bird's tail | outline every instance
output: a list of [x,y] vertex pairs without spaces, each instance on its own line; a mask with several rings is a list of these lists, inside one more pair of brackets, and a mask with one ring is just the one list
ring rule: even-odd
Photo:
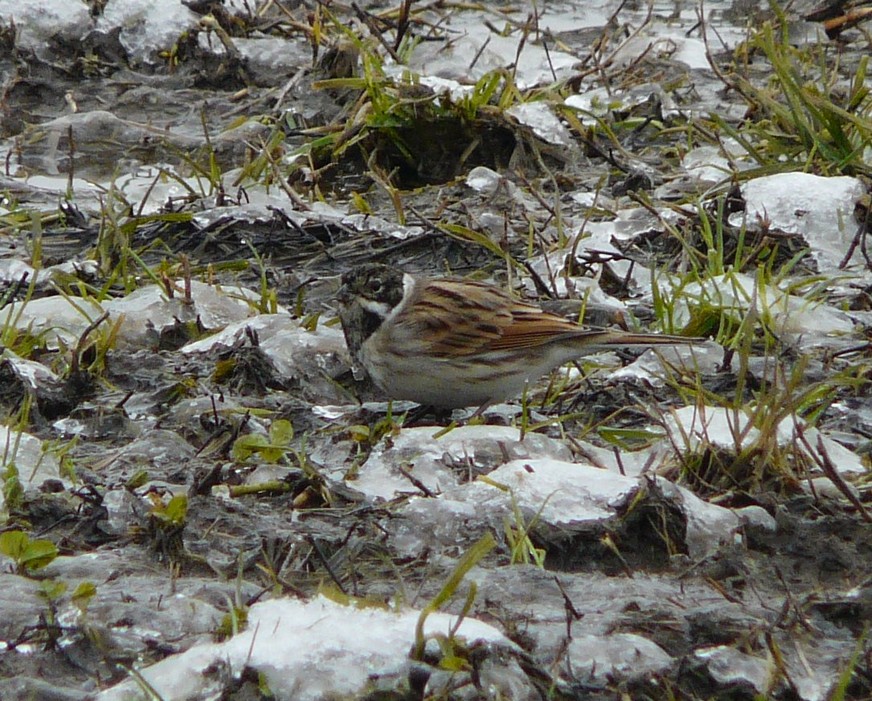
[[707,338],[665,334],[639,333],[608,329],[586,329],[579,332],[577,336],[582,341],[583,345],[592,349],[597,348],[607,349],[617,347],[647,347],[657,345],[693,345],[705,342]]

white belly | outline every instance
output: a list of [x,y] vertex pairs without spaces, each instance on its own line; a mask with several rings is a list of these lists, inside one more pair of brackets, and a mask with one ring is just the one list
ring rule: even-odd
[[393,357],[389,363],[379,361],[383,354],[373,354],[364,343],[361,354],[361,361],[373,381],[389,398],[410,400],[423,404],[449,408],[479,406],[518,396],[522,393],[527,382],[535,380],[564,362],[565,351],[558,353],[547,347],[542,347],[542,357],[529,357],[525,363],[509,365],[504,363],[505,354],[492,354],[477,361],[469,358],[449,359],[423,358],[419,356]]

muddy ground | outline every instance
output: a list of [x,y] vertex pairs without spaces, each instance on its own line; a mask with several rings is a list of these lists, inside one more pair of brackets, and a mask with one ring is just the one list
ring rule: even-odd
[[[250,336],[206,353],[182,353],[184,344],[215,331],[184,320],[157,319],[147,340],[113,345],[31,343],[29,357],[58,371],[57,385],[32,388],[4,365],[0,401],[5,422],[52,443],[62,457],[60,478],[6,499],[4,529],[51,541],[61,555],[44,567],[25,569],[6,557],[0,579],[0,698],[72,700],[93,697],[148,665],[230,633],[230,614],[272,598],[350,597],[422,608],[439,591],[465,551],[488,531],[498,541],[443,610],[459,613],[471,580],[478,588],[467,615],[492,624],[518,647],[465,649],[453,677],[433,658],[406,675],[352,694],[349,698],[778,699],[872,699],[872,533],[868,476],[852,477],[854,491],[810,489],[806,463],[791,474],[721,455],[714,448],[661,463],[659,472],[721,508],[748,511],[735,530],[695,548],[688,537],[693,516],[652,481],[608,518],[570,525],[536,524],[529,536],[544,560],[515,562],[503,514],[461,517],[425,503],[438,497],[410,477],[406,492],[384,501],[356,488],[356,477],[372,451],[383,450],[410,428],[447,426],[453,417],[394,406],[392,427],[376,390],[356,383],[337,337],[334,297],[338,275],[363,261],[384,261],[414,272],[473,274],[509,285],[504,251],[522,263],[561,246],[561,216],[578,232],[592,216],[573,211],[575,191],[602,191],[604,219],[641,200],[666,209],[658,186],[679,181],[682,120],[710,110],[738,120],[749,107],[710,70],[693,69],[662,51],[641,52],[626,68],[604,65],[601,76],[640,96],[617,120],[639,119],[615,137],[623,150],[595,131],[575,133],[572,150],[555,145],[494,107],[471,120],[411,121],[362,134],[354,149],[310,153],[307,169],[292,169],[292,153],[334,129],[359,136],[346,121],[361,93],[354,83],[317,84],[361,75],[360,53],[325,19],[327,37],[312,56],[314,6],[274,3],[258,16],[234,20],[219,3],[194,9],[241,42],[256,32],[287,44],[280,54],[217,52],[218,33],[201,21],[157,57],[108,30],[59,34],[37,49],[23,48],[9,19],[0,11],[1,135],[6,145],[0,258],[30,260],[38,237],[42,267],[77,260],[80,279],[31,288],[28,278],[7,279],[2,303],[87,291],[123,299],[136,286],[188,277],[270,291],[289,327],[323,325],[327,340],[285,375]],[[587,457],[582,442],[607,445],[595,428],[636,429],[686,403],[688,384],[726,397],[737,391],[741,375],[724,354],[721,363],[686,385],[611,381],[594,372],[575,376],[535,414],[542,434],[580,463]],[[621,275],[615,262],[679,270],[684,246],[699,246],[699,229],[687,219],[684,244],[663,231],[654,218],[610,253],[573,261],[571,275],[592,276],[637,319],[647,323],[656,315],[652,299]],[[547,39],[578,57],[577,78],[589,76],[593,42],[607,36],[616,46],[646,21],[647,8],[607,6],[601,24],[547,35]],[[870,429],[868,386],[862,378],[815,425],[863,455]],[[502,438],[467,456],[445,449],[443,463],[465,483],[505,462]],[[261,432],[276,418],[291,421],[293,432],[274,461],[233,451],[240,436]],[[396,19],[384,5],[332,6],[340,26],[394,36]],[[270,698],[269,684],[252,672],[227,678],[214,699]],[[854,28],[832,46],[848,76],[869,48],[868,35]],[[456,17],[463,8],[435,2],[408,30],[439,40],[438,16]],[[737,6],[713,10],[721,28],[743,31],[752,11],[773,20],[772,10]],[[492,191],[475,191],[464,178],[474,167],[487,167],[507,179]],[[519,35],[530,7],[483,9]],[[810,383],[843,368],[816,349],[804,378]],[[494,431],[522,420],[514,403],[485,417]],[[233,174],[270,152],[259,185]],[[804,243],[784,235],[774,256],[790,260]],[[614,309],[591,303],[590,321],[613,322]],[[165,511],[173,494],[188,498],[181,519]],[[771,353],[789,371],[799,356],[794,348]],[[652,26],[669,25],[670,8],[654,7]],[[40,223],[24,227],[13,214],[25,209]],[[734,55],[720,47],[711,57],[724,68]],[[770,72],[762,60],[749,71],[763,83]],[[676,5],[689,32],[694,8]],[[526,290],[547,304],[548,284]],[[396,144],[420,144],[411,162]],[[365,198],[369,212],[351,205],[353,192]],[[851,301],[859,308],[868,292],[857,288]],[[678,111],[664,117],[664,96]],[[73,195],[58,206],[66,181]],[[815,270],[806,257],[795,272]],[[330,207],[359,216],[337,218]],[[485,683],[488,674],[512,683]]]

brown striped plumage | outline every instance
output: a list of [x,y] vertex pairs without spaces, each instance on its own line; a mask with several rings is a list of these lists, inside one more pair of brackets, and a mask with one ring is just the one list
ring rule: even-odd
[[520,394],[526,383],[583,354],[613,346],[644,346],[693,343],[701,340],[686,337],[583,328],[570,321],[515,298],[494,285],[451,278],[441,279],[417,278],[385,265],[368,264],[343,275],[339,297],[341,319],[346,340],[356,366],[365,370],[376,385],[390,397],[448,408],[486,405]]

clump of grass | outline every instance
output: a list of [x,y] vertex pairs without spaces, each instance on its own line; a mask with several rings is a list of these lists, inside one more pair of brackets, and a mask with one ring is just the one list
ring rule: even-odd
[[[724,195],[705,205],[698,203],[697,242],[683,240],[685,273],[669,277],[652,277],[655,313],[668,327],[681,326],[694,335],[714,336],[725,348],[723,379],[732,378],[732,392],[715,391],[701,378],[689,386],[668,380],[690,406],[696,405],[704,416],[707,407],[726,408],[730,412],[734,447],[720,447],[717,440],[703,441],[695,449],[679,440],[676,449],[681,465],[672,475],[702,494],[756,494],[762,491],[796,492],[812,474],[826,470],[826,455],[802,436],[810,429],[816,427],[834,400],[858,391],[869,371],[868,363],[856,362],[840,371],[834,368],[824,380],[809,381],[809,356],[783,340],[790,317],[800,295],[811,307],[825,300],[831,280],[821,275],[796,278],[805,250],[777,252],[778,240],[751,240],[743,230],[729,229],[724,214]],[[754,370],[753,358],[762,354],[763,368]],[[792,425],[796,439],[788,441],[784,434]],[[678,239],[682,233],[667,223],[667,229]]]
[[[736,128],[715,113],[710,117],[722,132],[734,138],[758,165],[758,169],[746,171],[746,175],[797,169],[829,175],[843,174],[868,176],[872,173],[867,154],[872,144],[872,95],[867,74],[869,57],[862,55],[849,81],[842,81],[839,63],[831,63],[823,47],[797,48],[791,45],[788,36],[788,24],[782,16],[779,30],[766,21],[737,52],[737,64],[730,73],[721,73],[721,77],[728,86],[736,90],[748,103],[749,120]],[[759,88],[747,75],[747,66],[739,63],[753,53],[762,53],[773,69],[768,85]]]
[[[329,70],[326,78],[313,82],[314,89],[329,91],[346,104],[345,113],[331,126],[301,132],[311,139],[290,158],[290,179],[301,189],[307,189],[312,196],[320,198],[328,177],[343,173],[344,164],[353,164],[354,176],[362,173],[377,187],[387,192],[400,222],[405,221],[406,211],[397,191],[435,182],[446,182],[470,167],[488,160],[491,164],[503,158],[507,164],[515,145],[514,126],[499,119],[504,110],[517,102],[543,96],[520,90],[511,71],[502,69],[489,72],[460,97],[453,98],[446,92],[437,93],[419,83],[418,76],[409,71],[397,76],[388,75],[386,60],[402,65],[417,42],[398,25],[396,42],[391,47],[380,30],[372,26],[365,36],[348,28],[323,6],[319,6],[312,33],[313,49],[330,44],[354,59],[341,71]],[[281,182],[275,177],[276,151],[272,144],[246,168],[249,176],[268,173],[271,181]]]
[[158,557],[174,562],[180,559],[184,552],[183,533],[187,524],[188,506],[188,500],[186,495],[180,494],[171,497],[166,501],[159,495],[153,493],[149,495],[152,502],[152,507],[148,517],[146,533],[152,550]]
[[[697,447],[690,449],[690,436],[685,436],[685,446],[678,438],[676,448],[681,457],[675,478],[702,494],[756,494],[767,491],[792,493],[799,490],[802,483],[822,468],[826,473],[826,453],[818,446],[813,446],[805,436],[820,420],[834,400],[863,387],[869,368],[858,365],[820,381],[808,382],[808,359],[802,356],[788,369],[774,358],[770,370],[761,377],[752,377],[749,366],[750,350],[746,345],[737,352],[739,367],[735,374],[735,388],[731,396],[700,389],[696,399],[700,417],[704,422],[707,411],[720,411],[725,406],[734,444],[732,448],[722,445],[722,438],[710,441],[705,433]],[[789,430],[793,432],[793,440],[784,433]]]
[[[413,660],[422,660],[424,655],[426,640],[424,633],[424,625],[430,614],[438,610],[451,599],[468,572],[495,547],[496,542],[492,534],[488,532],[477,541],[463,556],[446,582],[437,594],[424,608],[421,612],[416,626],[415,637],[415,643],[411,656]],[[455,632],[468,612],[471,608],[475,598],[477,589],[475,582],[471,582],[463,608],[453,631],[444,639],[440,639],[440,644],[446,652],[453,647],[450,644]]]

